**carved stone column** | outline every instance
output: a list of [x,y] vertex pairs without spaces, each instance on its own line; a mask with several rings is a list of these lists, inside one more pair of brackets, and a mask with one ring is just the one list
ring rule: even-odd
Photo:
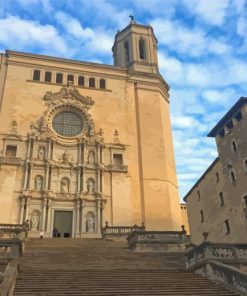
[[101,218],[100,216],[101,202],[100,200],[97,200],[97,233],[100,234],[101,234],[101,221],[100,217]]
[[82,216],[81,221],[81,232],[86,232],[85,225],[84,212],[85,202],[86,201],[82,200],[81,205],[81,218]]
[[48,189],[49,177],[49,166],[50,165],[46,164],[45,169],[45,184],[44,189],[47,190]]
[[47,222],[46,233],[47,231],[50,235],[52,233],[51,226],[51,201],[49,198],[47,201],[48,212],[47,210]]
[[27,190],[28,180],[28,172],[29,164],[27,163],[26,162],[25,167],[24,182],[24,190]]
[[29,210],[30,202],[27,198],[26,203],[25,217],[24,220],[26,221],[28,218]]
[[20,214],[20,218],[19,223],[22,224],[23,224],[24,220],[23,222],[24,216],[24,212],[25,200],[22,196],[21,201]]
[[46,158],[49,159],[50,159],[51,145],[51,141],[52,140],[48,139],[48,146]]
[[97,168],[97,186],[96,191],[99,192],[100,192],[100,170],[101,169]]
[[79,165],[77,168],[77,193],[81,192],[80,191],[81,179],[80,181],[81,173],[81,168]]
[[30,138],[28,138],[28,142],[27,153],[27,159],[30,159],[31,153],[31,145],[32,139]]
[[79,226],[80,220],[80,200],[77,200],[76,205],[76,234],[75,234],[77,238],[79,236],[79,232],[80,232],[79,228],[80,224]]
[[46,216],[46,212],[47,200],[48,199],[44,198],[43,203],[42,218],[42,227],[41,228],[44,232],[45,228],[45,224]]

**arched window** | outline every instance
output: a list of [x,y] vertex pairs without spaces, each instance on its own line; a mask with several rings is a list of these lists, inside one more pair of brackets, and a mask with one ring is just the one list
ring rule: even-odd
[[51,72],[45,72],[45,82],[51,82],[52,74]]
[[232,149],[235,154],[237,151],[237,146],[235,141],[233,141],[232,144]]
[[140,59],[143,59],[144,61],[146,53],[145,52],[145,41],[142,39],[140,39],[139,42],[139,55]]
[[247,159],[245,159],[244,164],[244,168],[246,174],[247,172]]
[[106,87],[105,79],[100,79],[100,87],[101,89],[105,89]]
[[124,44],[124,54],[126,63],[128,63],[130,59],[129,54],[129,43],[126,41]]
[[40,71],[38,70],[34,70],[33,75],[33,80],[38,81],[40,81]]
[[224,204],[224,199],[223,194],[221,191],[219,194],[220,202],[220,206],[223,206]]
[[72,74],[68,74],[67,77],[67,82],[72,82],[73,85],[74,80],[74,76]]
[[61,84],[63,83],[63,74],[59,73],[57,73],[56,76],[56,83]]
[[83,86],[84,86],[85,82],[85,80],[84,76],[79,76],[78,79],[78,85]]
[[94,89],[95,85],[95,78],[89,78],[89,87],[93,87]]
[[247,196],[246,194],[243,198],[245,205],[246,207],[247,205]]
[[235,175],[233,171],[230,172],[231,181],[232,183],[236,182],[236,180]]
[[204,221],[204,215],[203,210],[200,211],[201,219],[201,223],[205,222]]

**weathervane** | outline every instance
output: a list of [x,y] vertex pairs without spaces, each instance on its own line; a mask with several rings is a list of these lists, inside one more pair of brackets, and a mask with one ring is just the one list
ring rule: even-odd
[[131,19],[130,23],[132,24],[136,24],[136,22],[133,15],[129,15],[130,20]]

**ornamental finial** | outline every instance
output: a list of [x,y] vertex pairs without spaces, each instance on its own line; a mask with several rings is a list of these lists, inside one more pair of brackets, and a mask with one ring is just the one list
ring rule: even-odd
[[136,22],[133,15],[129,15],[130,20],[131,19],[130,23],[132,24],[136,24]]

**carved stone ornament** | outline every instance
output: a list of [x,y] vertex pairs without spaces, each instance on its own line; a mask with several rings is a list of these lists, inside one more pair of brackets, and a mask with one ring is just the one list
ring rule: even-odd
[[74,159],[73,158],[67,150],[65,150],[63,154],[62,154],[60,158],[59,156],[59,161],[66,165],[71,164],[69,163],[73,162]]
[[77,104],[80,103],[87,106],[90,106],[94,104],[94,102],[91,97],[87,96],[82,96],[77,89],[73,85],[69,83],[66,87],[62,87],[60,91],[56,93],[48,92],[47,91],[44,97],[44,100],[48,102],[48,104],[53,104],[57,102],[58,101],[60,102],[67,103],[68,101],[73,102]]
[[9,126],[9,132],[12,134],[17,134],[17,124],[16,120],[12,120]]
[[117,129],[115,129],[114,134],[114,144],[119,144],[120,142],[118,136],[119,138],[119,133]]

